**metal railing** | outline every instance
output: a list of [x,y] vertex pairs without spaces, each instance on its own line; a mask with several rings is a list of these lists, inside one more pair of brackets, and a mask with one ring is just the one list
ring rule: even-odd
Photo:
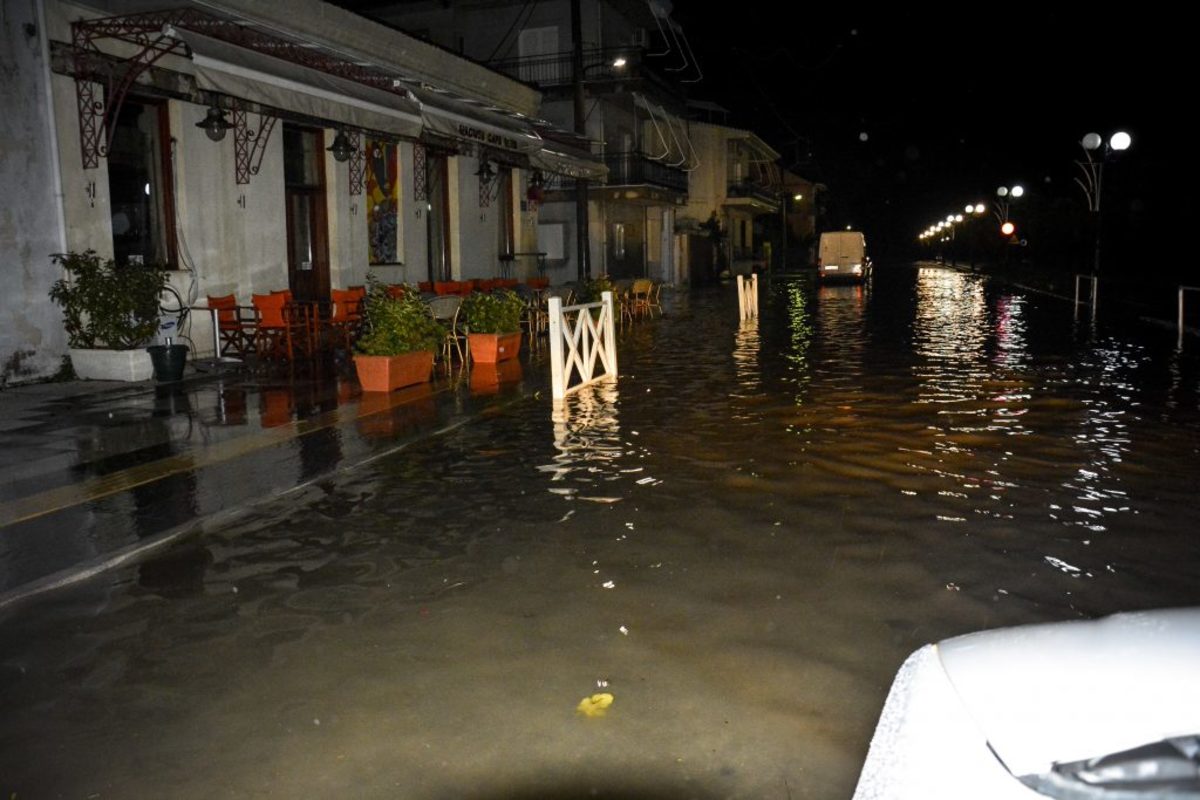
[[607,184],[611,186],[616,185],[633,185],[648,184],[680,192],[688,192],[688,174],[682,170],[662,164],[636,152],[611,152],[604,155],[604,160],[609,171]]
[[771,203],[778,203],[780,198],[778,192],[763,184],[743,179],[739,181],[733,180],[727,180],[727,197],[733,197],[750,198],[762,200]]
[[[680,96],[680,88],[675,82],[669,81],[647,64],[642,48],[630,46],[585,50],[583,54],[583,79],[590,86],[599,87],[606,83],[624,83],[637,80],[646,80],[672,95]],[[492,69],[543,89],[570,85],[574,79],[572,53],[568,52],[493,61],[486,64]],[[619,57],[625,61],[621,67],[613,66]]]

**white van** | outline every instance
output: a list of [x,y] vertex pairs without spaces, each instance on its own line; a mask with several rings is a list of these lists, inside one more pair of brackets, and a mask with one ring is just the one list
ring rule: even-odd
[[823,280],[841,279],[861,282],[869,276],[871,267],[870,261],[866,254],[864,234],[858,231],[834,231],[822,233],[820,239],[818,261],[818,279]]

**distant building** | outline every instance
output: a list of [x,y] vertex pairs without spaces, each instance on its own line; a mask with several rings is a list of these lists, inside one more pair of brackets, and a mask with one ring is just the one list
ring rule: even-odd
[[[765,236],[761,217],[779,214],[782,187],[778,165],[779,154],[752,132],[738,128],[702,122],[691,122],[690,129],[700,165],[690,173],[688,203],[682,215],[681,228],[687,231],[687,269],[692,281],[701,282],[712,280],[722,271],[747,273],[756,269],[765,269],[772,259],[770,239]],[[713,214],[720,227],[721,236],[712,236]]]
[[[683,277],[677,268],[676,214],[687,202],[689,172],[699,164],[690,137],[682,81],[698,75],[675,23],[669,17],[669,4],[628,2],[624,0],[581,0],[581,29],[585,130],[592,149],[607,168],[607,175],[588,183],[587,270],[592,275],[606,274],[615,279],[641,277],[674,282]],[[571,0],[544,0],[532,4],[518,0],[461,0],[451,3],[432,0],[371,6],[372,16],[417,33],[537,88],[544,95],[539,114],[561,129],[575,129],[575,96]],[[546,181],[539,223],[541,247],[554,242],[554,275],[572,278],[583,271],[577,257],[576,186],[570,175]]]

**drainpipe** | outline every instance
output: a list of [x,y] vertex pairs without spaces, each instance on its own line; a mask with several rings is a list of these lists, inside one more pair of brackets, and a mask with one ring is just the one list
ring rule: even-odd
[[[572,63],[573,71],[574,105],[574,127],[577,134],[586,137],[586,125],[581,0],[571,0],[571,19],[573,43]],[[588,225],[588,183],[586,178],[576,178],[577,266],[578,280],[590,280],[590,249]]]
[[55,121],[55,101],[53,92],[50,50],[44,0],[40,0],[36,5],[38,31],[43,62],[43,84],[45,92],[48,136],[56,221],[56,240],[57,252],[68,252],[66,233],[64,206],[64,191],[59,143]]

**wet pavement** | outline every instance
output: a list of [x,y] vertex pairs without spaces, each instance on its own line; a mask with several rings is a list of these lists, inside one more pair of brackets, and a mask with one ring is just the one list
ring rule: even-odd
[[[662,320],[640,324],[622,338],[620,383],[585,393],[558,410],[529,383],[478,411],[440,400],[419,436],[402,416],[398,451],[387,425],[369,435],[348,403],[306,456],[298,440],[186,471],[175,505],[212,509],[223,497],[281,473],[300,488],[224,515],[148,556],[10,607],[0,619],[0,790],[22,797],[450,797],[848,798],[890,680],[905,655],[925,643],[970,630],[1196,603],[1200,361],[1167,332],[1128,322],[1074,320],[1067,304],[945,269],[880,268],[868,289],[812,286],[806,276],[765,282],[760,321],[739,326],[731,288],[680,295]],[[606,716],[588,718],[575,707],[596,691],[613,694]],[[126,494],[107,514],[126,525],[145,508]],[[194,405],[197,418],[212,419],[217,406],[207,399]]]

